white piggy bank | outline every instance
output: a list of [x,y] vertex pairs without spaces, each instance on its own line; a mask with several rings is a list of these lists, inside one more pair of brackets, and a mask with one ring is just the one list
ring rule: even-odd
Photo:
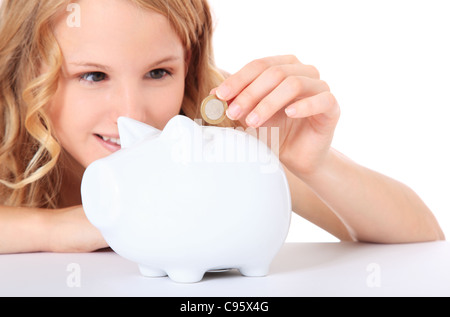
[[291,209],[290,193],[285,175],[278,159],[263,142],[245,132],[234,129],[201,126],[184,116],[175,116],[161,131],[134,120],[121,117],[118,122],[122,149],[107,157],[93,162],[84,173],[81,190],[83,207],[90,222],[99,229],[110,247],[121,256],[138,263],[141,274],[152,277],[168,275],[174,282],[196,282],[201,280],[206,271],[230,268],[237,268],[244,276],[263,276],[267,274],[272,260],[284,242],[289,228]]

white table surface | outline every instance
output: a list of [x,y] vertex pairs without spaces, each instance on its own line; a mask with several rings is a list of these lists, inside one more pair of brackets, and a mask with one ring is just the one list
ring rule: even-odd
[[140,275],[136,264],[122,258],[111,251],[75,254],[35,253],[7,255],[0,255],[0,296],[184,296],[228,297],[305,296],[450,296],[450,242],[436,242],[412,244],[384,245],[342,242],[340,243],[286,243],[273,261],[269,275],[265,277],[243,277],[235,270],[219,273],[207,273],[201,282],[193,284],[180,284],[172,282],[169,278],[146,278]]

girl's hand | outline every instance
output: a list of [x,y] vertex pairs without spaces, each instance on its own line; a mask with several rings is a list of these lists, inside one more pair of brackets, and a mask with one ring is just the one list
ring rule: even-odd
[[48,210],[47,231],[49,239],[47,246],[48,251],[53,252],[89,252],[108,247],[108,246],[98,229],[93,226],[87,219],[81,205],[57,210]]
[[314,173],[320,168],[328,154],[333,136],[340,114],[340,108],[335,98],[330,92],[328,85],[320,79],[318,71],[312,66],[301,64],[295,56],[277,56],[256,60],[248,64],[235,74],[230,76],[218,87],[212,91],[221,99],[230,102],[227,114],[230,119],[240,121],[244,126],[257,127],[263,126],[279,128],[279,152],[280,160],[295,174],[300,177]]

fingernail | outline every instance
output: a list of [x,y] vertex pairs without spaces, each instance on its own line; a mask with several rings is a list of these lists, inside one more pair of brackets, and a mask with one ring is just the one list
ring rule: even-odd
[[252,113],[247,116],[246,122],[249,126],[256,127],[259,123],[260,119],[257,113]]
[[226,101],[231,92],[230,88],[227,86],[220,86],[216,91],[216,96],[220,98],[219,99]]
[[296,111],[295,107],[289,107],[285,109],[285,112],[287,116],[291,117],[295,116],[296,112]]
[[238,118],[241,113],[241,108],[239,105],[232,103],[227,110],[227,115],[231,120],[235,120],[238,119]]

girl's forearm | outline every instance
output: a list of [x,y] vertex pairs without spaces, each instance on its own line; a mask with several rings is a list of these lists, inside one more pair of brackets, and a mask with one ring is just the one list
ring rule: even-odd
[[47,209],[8,207],[0,206],[0,254],[5,253],[39,252],[39,251],[52,252],[91,252],[99,249],[108,247],[100,232],[87,219],[81,206],[76,206],[53,210]]
[[300,177],[328,206],[343,222],[354,239],[358,241],[386,243],[396,243],[426,241],[445,239],[442,230],[432,213],[420,198],[408,187],[397,181],[361,166],[355,163],[335,150],[331,149],[323,166],[320,170],[309,175],[301,175]]
[[46,219],[47,213],[42,212],[38,209],[30,208],[24,208],[0,206],[0,254],[10,253],[33,252],[42,251],[46,249],[47,240]]

